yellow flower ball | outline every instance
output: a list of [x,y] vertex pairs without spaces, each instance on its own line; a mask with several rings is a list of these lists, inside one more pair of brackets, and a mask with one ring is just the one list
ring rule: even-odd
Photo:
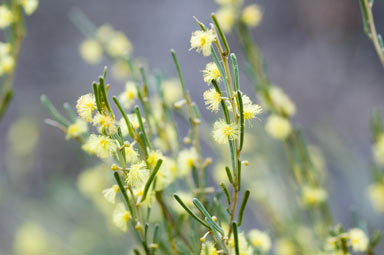
[[212,43],[216,40],[216,34],[214,30],[212,29],[208,29],[210,30],[204,31],[199,30],[194,32],[193,31],[190,42],[191,46],[190,50],[195,48],[198,53],[202,52],[203,56],[209,56],[211,53],[211,47]]
[[260,251],[264,252],[268,252],[271,248],[271,240],[269,236],[266,232],[261,231],[257,229],[254,229],[249,232],[249,239],[253,246],[257,247]]
[[221,95],[214,89],[212,88],[204,92],[203,97],[208,110],[212,111],[213,112],[218,112],[220,104],[221,104],[222,99]]
[[304,186],[303,191],[302,197],[304,204],[305,204],[309,206],[315,206],[320,204],[324,202],[327,198],[327,193],[324,189],[317,187]]
[[95,99],[93,95],[89,93],[80,97],[77,101],[76,107],[77,111],[77,112],[82,119],[88,122],[92,122],[92,114],[93,112],[96,108],[96,104]]
[[114,224],[124,232],[126,232],[128,228],[128,223],[131,218],[131,215],[129,211],[127,210],[126,209],[123,203],[118,203],[113,213],[113,220]]
[[5,5],[1,5],[0,8],[0,29],[6,28],[14,22],[14,16],[9,8]]
[[373,144],[373,149],[374,159],[377,164],[381,166],[384,166],[384,135],[383,133],[379,135],[378,135],[377,139],[374,145]]
[[376,210],[379,212],[384,213],[384,184],[380,183],[376,183],[369,186],[368,193],[369,197],[374,208]]
[[29,15],[33,14],[36,10],[38,6],[39,2],[38,0],[21,0],[21,4],[23,7],[26,14]]
[[88,63],[91,64],[96,64],[100,62],[102,58],[103,54],[102,48],[101,46],[97,41],[92,39],[89,39],[82,42],[79,49],[81,57]]
[[350,229],[348,233],[349,235],[349,243],[353,250],[353,251],[358,252],[365,252],[368,247],[369,241],[368,237],[367,236],[364,231],[358,228],[352,228],[354,229]]
[[220,144],[224,144],[228,142],[228,140],[236,140],[239,134],[239,128],[237,124],[233,123],[227,124],[224,120],[220,119],[214,123],[213,130],[213,137],[216,142]]
[[222,7],[224,8],[220,8],[216,13],[216,15],[218,22],[220,25],[224,33],[226,33],[230,32],[236,20],[235,9],[231,7]]
[[265,128],[268,134],[272,137],[279,140],[283,140],[287,138],[287,137],[291,132],[292,130],[291,123],[286,119],[277,115],[271,115],[268,119]]
[[260,7],[256,4],[252,4],[244,8],[241,18],[242,22],[248,26],[253,27],[258,26],[261,22],[263,14]]
[[282,114],[286,114],[286,115],[290,116],[294,115],[296,111],[296,107],[292,100],[285,94],[281,88],[274,86],[272,86],[269,90],[268,92],[273,108],[278,111]]
[[84,120],[80,119],[78,119],[74,122],[76,123],[71,124],[67,129],[66,139],[75,138],[76,138],[85,133],[88,132],[88,128],[87,124]]

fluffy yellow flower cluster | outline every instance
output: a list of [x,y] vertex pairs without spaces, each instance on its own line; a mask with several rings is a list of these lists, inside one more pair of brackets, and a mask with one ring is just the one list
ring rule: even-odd
[[0,42],[0,76],[12,72],[14,68],[15,64],[15,60],[12,54],[12,49],[11,44],[7,43]]
[[95,99],[93,95],[89,93],[80,97],[77,101],[76,108],[78,113],[81,118],[87,122],[92,122],[92,116],[93,112],[96,108],[96,106]]
[[208,109],[214,112],[217,112],[219,109],[220,104],[222,100],[222,96],[214,89],[212,88],[204,92],[203,96],[206,106],[207,104],[207,109]]
[[219,69],[215,63],[211,62],[207,64],[205,70],[203,70],[203,74],[204,82],[205,82],[209,85],[212,81],[212,80],[216,80],[218,83],[220,80],[221,75]]
[[38,7],[39,1],[37,0],[20,0],[22,7],[23,5],[24,10],[27,15],[30,15],[34,13]]
[[238,138],[239,132],[239,128],[237,124],[235,123],[231,123],[229,124],[225,122],[226,121],[222,119],[215,122],[213,128],[213,137],[216,142],[220,144],[224,144],[229,140],[235,140]]
[[283,115],[290,116],[294,115],[296,111],[296,107],[292,100],[285,94],[281,88],[274,86],[272,86],[268,91],[268,95],[269,95],[272,106],[277,112]]
[[263,13],[259,5],[255,4],[252,4],[241,10],[243,1],[237,0],[216,0],[220,7],[216,13],[217,18],[222,27],[222,28],[225,33],[229,33],[232,29],[235,24],[242,24],[251,27],[256,27],[261,23],[262,19]]
[[[238,236],[239,254],[244,255],[251,255],[253,254],[253,250],[252,246],[248,244],[248,242],[244,233],[239,233]],[[236,254],[235,247],[235,243],[234,236],[232,235],[228,242],[230,253],[231,254]]]
[[[250,120],[254,118],[261,113],[262,113],[262,108],[260,105],[256,104],[254,104],[248,96],[243,94],[242,96],[243,110],[244,119],[246,120]],[[231,111],[231,107],[227,107],[230,109]]]
[[249,239],[251,243],[254,247],[257,247],[260,251],[264,253],[268,252],[271,248],[271,240],[269,236],[266,232],[261,231],[257,229],[253,229],[249,231]]
[[90,154],[93,154],[103,159],[104,158],[108,158],[112,156],[117,148],[117,145],[115,141],[110,138],[106,136],[102,135],[91,134],[87,141],[82,147],[83,150]]
[[119,100],[123,106],[127,109],[132,106],[132,105],[137,98],[137,89],[135,85],[132,81],[128,81],[125,86],[125,90],[119,95]]
[[276,139],[283,140],[287,138],[290,134],[292,130],[291,123],[289,119],[291,116],[295,114],[296,110],[296,106],[288,96],[278,87],[273,86],[269,88],[266,101],[268,101],[267,105],[269,105],[273,114],[269,117],[265,126],[267,133],[272,137]]
[[340,244],[340,240],[345,240],[346,244],[351,247],[353,251],[358,253],[361,252],[366,252],[369,244],[369,239],[366,234],[362,229],[358,228],[353,228],[348,231],[349,232],[342,233],[336,236],[333,236],[327,239],[326,244],[325,246],[327,251],[332,252],[334,252],[341,251]]
[[[13,14],[11,9],[7,6],[7,5],[4,4],[0,5],[0,29],[3,29],[9,27],[12,23],[17,22],[19,18],[17,16]],[[27,15],[29,15],[33,14],[36,10],[39,4],[38,0],[20,0],[20,3],[19,3],[24,10]]]
[[78,138],[79,137],[83,134],[88,132],[88,126],[86,122],[82,119],[77,119],[74,123],[70,125],[67,129],[66,139],[74,138]]
[[162,82],[162,86],[164,94],[164,100],[171,106],[182,98],[182,93],[181,91],[179,82],[175,79],[168,79]]
[[118,203],[113,213],[113,220],[114,224],[124,232],[126,232],[128,228],[128,223],[131,218],[131,213],[127,210],[126,209],[123,203]]
[[374,159],[377,164],[381,166],[384,166],[384,133],[378,135],[375,143],[373,147],[373,149]]
[[190,50],[195,49],[198,53],[202,52],[203,56],[210,56],[212,43],[216,42],[217,37],[216,36],[216,32],[212,29],[208,29],[210,30],[202,31],[199,30],[194,32],[193,31],[190,42],[191,46]]
[[200,255],[218,255],[218,252],[216,248],[215,247],[214,243],[207,241],[202,244]]
[[0,29],[1,29],[5,28],[9,26],[14,22],[15,18],[10,9],[5,5],[0,5]]
[[317,187],[306,186],[303,188],[302,195],[302,199],[304,204],[310,206],[316,206],[324,202],[327,198],[327,194],[325,190],[321,188]]
[[96,32],[93,38],[89,38],[83,41],[79,49],[81,55],[85,61],[91,64],[96,64],[100,62],[102,58],[104,53],[116,60],[123,58],[125,56],[130,55],[132,51],[132,47],[131,43],[128,39],[122,32],[114,30],[111,26],[107,25],[102,25]]
[[374,208],[376,210],[379,212],[384,213],[384,184],[382,183],[374,183],[369,186],[368,193],[369,197]]

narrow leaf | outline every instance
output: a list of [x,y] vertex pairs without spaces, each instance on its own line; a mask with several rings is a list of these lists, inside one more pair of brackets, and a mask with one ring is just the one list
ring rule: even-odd
[[147,194],[151,184],[160,168],[163,161],[162,159],[159,159],[156,164],[149,177],[145,185],[143,196],[142,195],[141,202],[143,202],[146,198]]
[[241,226],[244,213],[246,205],[248,201],[250,193],[250,191],[251,190],[247,189],[244,194],[244,195],[241,205],[238,218],[238,226]]

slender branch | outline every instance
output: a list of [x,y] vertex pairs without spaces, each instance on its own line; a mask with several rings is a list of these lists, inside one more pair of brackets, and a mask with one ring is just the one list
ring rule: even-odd
[[381,44],[379,40],[379,36],[381,36],[377,34],[376,26],[375,25],[374,18],[372,10],[373,5],[372,4],[369,0],[362,0],[364,1],[363,12],[365,12],[365,14],[363,18],[364,20],[366,17],[366,20],[369,26],[369,32],[368,36],[371,40],[378,55],[380,61],[383,67],[384,67],[384,48]]

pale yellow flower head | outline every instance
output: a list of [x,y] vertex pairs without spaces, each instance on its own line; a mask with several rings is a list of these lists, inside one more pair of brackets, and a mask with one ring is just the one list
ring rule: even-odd
[[190,50],[195,48],[198,53],[202,52],[203,56],[209,56],[211,53],[211,47],[212,43],[216,40],[216,34],[214,30],[212,29],[208,29],[210,30],[203,31],[199,30],[192,33],[191,40],[190,39],[191,46]]
[[118,185],[114,185],[110,188],[106,189],[105,188],[102,192],[103,195],[106,200],[111,203],[114,204],[115,202],[116,195],[120,190]]
[[0,42],[0,75],[4,74],[5,73],[9,73],[13,71],[15,65],[15,61],[13,56],[11,54],[11,47],[12,47],[10,43],[6,43]]
[[5,73],[9,73],[13,71],[15,66],[15,61],[13,56],[9,55],[3,55],[5,56],[0,56],[0,75],[4,74]]
[[103,114],[97,113],[93,119],[93,125],[98,127],[98,131],[101,133],[104,132],[108,132],[108,134],[115,134],[117,131],[117,126],[115,121],[113,117],[112,116]]
[[79,49],[81,57],[88,63],[91,64],[96,64],[100,62],[102,58],[103,54],[102,48],[100,44],[96,40],[92,39],[87,39],[82,42]]
[[37,0],[21,0],[21,5],[23,6],[24,10],[27,15],[30,15],[34,13],[38,7],[39,1]]
[[376,210],[379,212],[384,213],[384,184],[380,183],[376,183],[369,186],[368,193],[369,197],[374,208]]
[[277,239],[275,246],[275,254],[278,255],[296,255],[297,253],[296,254],[295,244],[291,241],[288,239],[283,238],[278,240]]
[[282,140],[286,139],[289,134],[290,134],[292,130],[291,123],[285,118],[281,117],[277,115],[271,115],[268,119],[265,128],[268,134],[272,137],[276,139]]
[[224,33],[226,33],[230,32],[236,20],[236,15],[235,10],[233,7],[227,6],[219,9],[216,13],[216,15],[218,22],[220,25]]
[[164,95],[164,100],[165,100],[167,104],[172,105],[176,102],[182,98],[182,93],[180,84],[178,80],[176,79],[169,79],[162,82],[162,86]]
[[219,119],[221,120],[216,121],[213,126],[213,137],[216,142],[220,144],[224,144],[228,142],[228,140],[236,140],[239,134],[239,129],[238,124],[234,123],[227,124],[223,119]]
[[352,228],[354,229],[350,229],[348,233],[349,235],[349,244],[355,252],[365,252],[367,249],[369,242],[369,240],[365,232],[362,230],[358,228]]
[[[138,129],[139,127],[139,122],[136,114],[128,114],[127,117],[130,123],[134,129]],[[128,128],[126,123],[124,119],[125,118],[121,118],[119,122],[119,126],[121,129],[123,137],[128,135]],[[145,123],[145,119],[142,119],[144,123]]]
[[220,109],[219,108],[222,98],[221,95],[214,89],[212,88],[204,92],[203,97],[208,110],[213,111],[211,112],[216,112]]
[[134,147],[133,145],[130,145],[125,147],[125,151],[126,161],[129,163],[134,163],[138,161],[139,159],[139,155],[137,151]]
[[[130,122],[134,129],[138,129],[140,126],[140,124],[138,118],[136,114],[128,114],[127,116]],[[143,123],[145,123],[145,119],[143,117],[142,119]]]
[[109,55],[113,57],[121,57],[125,55],[130,54],[132,50],[132,46],[130,41],[128,39],[124,34],[120,32],[116,32],[107,42],[107,44],[106,49]]
[[201,71],[203,72],[203,76],[204,82],[205,82],[209,85],[212,81],[213,80],[220,81],[221,77],[221,75],[219,69],[215,63],[213,62],[211,62],[207,64],[205,70]]
[[163,154],[159,151],[152,151],[148,154],[147,161],[147,162],[152,169],[156,164],[158,160],[163,158]]
[[[253,255],[253,250],[252,248],[248,243],[243,232],[242,234],[242,232],[238,234],[238,238],[239,248],[240,255]],[[228,242],[230,253],[232,255],[232,254],[236,254],[235,249],[235,244],[234,237],[232,234],[231,237]]]
[[74,123],[70,125],[67,129],[66,139],[74,138],[78,138],[81,135],[87,132],[88,132],[88,127],[87,123],[83,120],[81,119],[77,119]]
[[380,133],[382,134],[379,134],[375,143],[373,146],[373,151],[374,159],[377,164],[381,166],[384,166],[384,133]]
[[215,247],[214,243],[212,242],[207,241],[202,244],[201,251],[200,255],[218,255],[217,249]]
[[0,42],[0,58],[8,55],[11,53],[11,47],[12,47],[10,43],[8,43]]
[[302,198],[305,205],[312,206],[316,206],[324,202],[327,198],[327,193],[324,189],[317,187],[305,186],[303,189]]
[[122,105],[126,108],[128,109],[134,102],[137,97],[137,89],[134,83],[130,81],[125,84],[125,89],[119,96],[119,100]]
[[116,226],[124,232],[126,232],[128,228],[128,223],[131,218],[131,215],[129,211],[127,210],[126,209],[123,203],[118,203],[113,213],[113,221]]
[[82,147],[82,149],[90,154],[94,154],[99,157],[102,158],[106,158],[111,157],[117,148],[117,145],[115,141],[110,138],[106,136],[100,135],[91,134],[87,141]]
[[244,118],[245,120],[249,120],[254,118],[261,113],[262,113],[262,109],[260,105],[256,104],[248,104],[243,106],[245,107],[243,108],[244,112]]
[[104,24],[98,28],[96,32],[96,36],[97,40],[103,43],[103,44],[108,42],[110,38],[112,38],[113,37],[115,32],[113,28],[108,24]]
[[181,151],[180,152],[178,156],[177,162],[178,164],[178,176],[182,176],[180,177],[187,175],[191,170],[193,166],[196,166],[198,158],[198,155],[195,148],[193,147],[189,148],[191,149],[185,149]]
[[331,252],[337,250],[338,240],[339,242],[339,237],[337,236],[331,236],[333,237],[328,237],[325,241],[325,243],[324,247],[326,251],[330,251]]
[[246,120],[250,120],[254,118],[261,113],[262,113],[262,109],[260,105],[256,104],[253,104],[253,103],[249,97],[247,95],[243,94],[242,96],[243,108],[244,119]]
[[14,22],[14,16],[7,6],[3,4],[4,5],[0,5],[0,29],[6,28]]
[[248,26],[253,27],[258,26],[261,22],[263,14],[259,5],[255,4],[253,4],[244,8],[241,18],[242,22]]
[[138,163],[136,163],[131,165],[125,179],[128,186],[135,187],[139,187],[143,185],[147,180],[149,176],[149,171],[146,166],[146,164],[142,161]]
[[278,87],[274,86],[269,89],[269,95],[273,106],[276,110],[289,116],[290,116],[294,115],[296,111],[296,107],[292,100]]
[[257,229],[252,229],[254,230],[250,230],[249,235],[249,239],[251,243],[254,247],[257,247],[260,251],[264,252],[268,252],[271,248],[271,240],[269,236],[266,232],[261,231]]
[[156,199],[156,195],[155,197],[156,192],[153,190],[148,191],[148,192],[144,201],[141,201],[141,199],[144,193],[144,189],[143,188],[135,190],[135,194],[137,198],[137,205],[140,205],[140,207],[151,208],[153,204],[153,203]]
[[76,107],[77,111],[77,112],[82,119],[88,122],[92,122],[92,114],[96,107],[95,99],[93,95],[89,93],[80,97],[77,101]]

